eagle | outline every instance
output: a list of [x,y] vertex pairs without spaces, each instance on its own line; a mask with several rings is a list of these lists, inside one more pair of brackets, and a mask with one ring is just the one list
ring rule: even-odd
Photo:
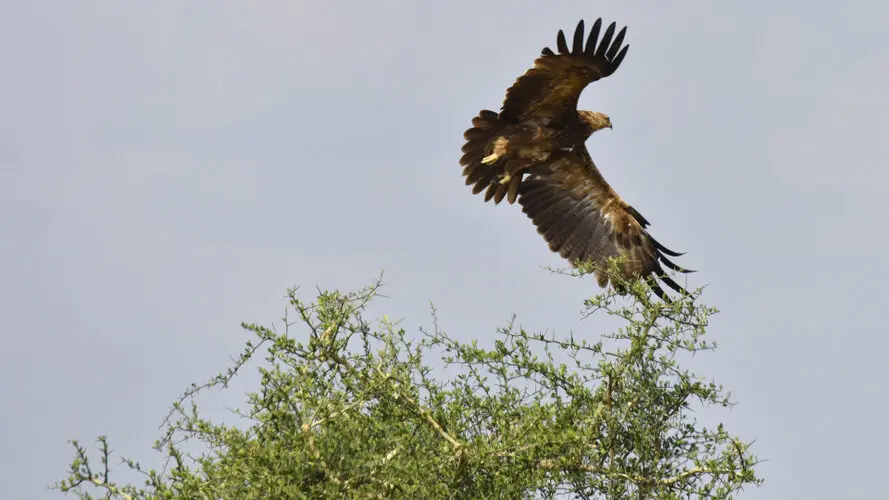
[[534,63],[508,90],[499,113],[489,110],[480,111],[464,134],[463,156],[460,160],[466,184],[472,186],[472,194],[484,193],[484,201],[519,203],[552,250],[576,266],[580,262],[593,262],[598,285],[603,288],[610,283],[604,267],[608,258],[623,257],[619,270],[624,279],[642,278],[662,300],[671,301],[657,280],[681,294],[688,293],[664,272],[664,267],[683,273],[693,272],[677,265],[666,258],[682,256],[660,244],[648,231],[649,222],[608,184],[590,156],[584,142],[595,132],[612,126],[610,117],[603,113],[577,109],[578,99],[587,85],[614,73],[625,58],[630,45],[622,46],[627,27],[616,33],[616,24],[612,22],[600,36],[602,18],[595,21],[584,44],[584,20],[578,22],[570,48],[562,29],[557,34],[557,53],[546,46]]

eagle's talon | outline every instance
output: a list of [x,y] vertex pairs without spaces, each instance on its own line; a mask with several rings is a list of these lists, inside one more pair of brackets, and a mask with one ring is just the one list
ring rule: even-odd
[[496,153],[491,154],[485,157],[481,160],[481,163],[487,165],[495,163],[500,157],[500,155]]
[[511,179],[511,175],[509,173],[505,173],[504,175],[503,173],[499,182],[501,184],[505,184],[509,183]]

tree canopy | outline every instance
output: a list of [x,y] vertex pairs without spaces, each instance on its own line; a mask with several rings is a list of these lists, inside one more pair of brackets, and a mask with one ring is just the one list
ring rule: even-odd
[[[748,485],[760,483],[750,445],[718,425],[711,429],[696,422],[691,409],[733,405],[722,387],[680,366],[683,353],[711,350],[716,346],[705,339],[708,319],[717,310],[699,303],[701,289],[670,304],[656,299],[642,281],[625,282],[613,265],[609,272],[623,294],[608,289],[585,301],[582,314],[616,316],[623,326],[596,339],[533,333],[516,326],[514,319],[489,338],[461,342],[439,329],[434,307],[432,327],[411,333],[387,319],[368,320],[366,308],[378,293],[382,280],[355,292],[321,291],[311,300],[302,299],[298,289],[289,290],[289,311],[281,330],[243,323],[251,337],[232,365],[206,383],[191,386],[174,405],[155,448],[164,455],[166,467],[146,470],[128,458],[121,465],[145,475],[142,484],[118,484],[109,475],[115,465],[106,436],[100,437],[97,455],[73,440],[76,452],[67,476],[53,487],[88,499],[94,495],[132,499],[369,498],[731,498]],[[217,423],[201,413],[192,398],[202,391],[222,389],[248,365],[256,365],[262,382],[246,397],[243,426]],[[201,444],[198,453],[184,451],[184,442]]]

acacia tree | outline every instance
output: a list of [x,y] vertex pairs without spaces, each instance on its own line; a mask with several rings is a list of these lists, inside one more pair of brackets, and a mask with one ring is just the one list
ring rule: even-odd
[[[485,348],[475,341],[460,342],[439,329],[433,308],[433,328],[410,335],[385,318],[373,323],[365,318],[366,306],[377,294],[381,281],[357,292],[322,291],[310,303],[300,298],[295,288],[289,291],[290,318],[285,317],[283,332],[253,324],[242,324],[252,337],[234,364],[205,384],[187,389],[166,420],[164,436],[154,445],[168,463],[164,470],[145,470],[132,460],[123,460],[124,466],[144,475],[143,485],[119,484],[109,479],[110,453],[107,438],[99,437],[100,466],[94,466],[86,449],[73,440],[76,453],[67,477],[53,487],[90,499],[90,491],[112,498],[353,498],[376,497],[443,498],[730,498],[746,485],[761,483],[753,470],[757,462],[746,443],[728,433],[721,424],[712,429],[699,425],[689,414],[689,406],[732,405],[721,387],[678,366],[681,353],[714,349],[703,337],[713,308],[694,303],[702,290],[668,304],[654,299],[643,282],[625,282],[611,266],[609,273],[624,295],[607,290],[584,302],[584,313],[616,316],[624,326],[594,342],[528,332],[509,322]],[[219,424],[201,415],[192,399],[198,392],[223,387],[250,361],[257,361],[262,384],[247,396],[247,424],[240,427]],[[450,380],[435,375],[430,359],[460,368]],[[192,455],[181,448],[184,441],[201,442],[201,451]]]

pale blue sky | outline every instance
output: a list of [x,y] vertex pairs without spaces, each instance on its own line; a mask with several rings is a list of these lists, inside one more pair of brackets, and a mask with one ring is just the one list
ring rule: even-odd
[[580,106],[609,113],[616,127],[588,141],[593,157],[614,187],[652,222],[652,234],[669,247],[689,253],[678,262],[698,270],[690,285],[710,284],[704,300],[722,310],[710,331],[722,348],[694,358],[690,366],[726,385],[740,405],[712,415],[755,444],[767,483],[742,498],[779,499],[873,498],[885,491],[887,332],[887,167],[889,124],[889,10],[879,2],[733,2],[557,2],[224,2],[8,2],[0,8],[0,58],[4,63],[0,110],[0,297],[4,346],[0,377],[3,498],[53,498],[43,486],[61,477],[72,455],[66,440],[108,433],[116,451],[150,463],[157,456],[149,449],[167,407],[187,385],[220,371],[245,341],[239,321],[278,322],[287,285],[355,289],[385,270],[388,296],[376,309],[404,319],[407,328],[428,324],[428,301],[437,303],[445,330],[462,339],[489,337],[514,311],[525,328],[598,335],[596,321],[579,322],[580,305],[595,284],[551,275],[540,266],[562,266],[517,206],[492,206],[471,195],[460,176],[461,135],[480,108],[498,109],[505,90],[561,29],[600,17],[628,26],[629,55],[615,75],[588,88]]

